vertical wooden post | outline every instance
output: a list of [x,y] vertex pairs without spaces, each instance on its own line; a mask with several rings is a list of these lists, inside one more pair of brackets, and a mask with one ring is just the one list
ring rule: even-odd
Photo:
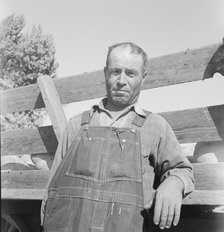
[[67,120],[61,104],[59,96],[53,80],[50,76],[44,75],[46,76],[42,76],[38,77],[37,82],[39,87],[46,107],[50,117],[52,124],[54,130],[57,138],[59,140],[67,124]]

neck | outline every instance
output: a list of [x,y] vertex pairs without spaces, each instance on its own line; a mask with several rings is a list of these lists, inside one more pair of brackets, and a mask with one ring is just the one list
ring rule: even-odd
[[118,106],[113,104],[109,102],[107,102],[105,106],[106,109],[110,111],[117,112],[125,110],[128,106]]
[[126,110],[129,106],[130,105],[124,106],[119,106],[115,105],[110,102],[107,102],[105,106],[105,110],[106,108],[110,113],[113,118],[115,118],[122,114],[122,113],[126,111]]

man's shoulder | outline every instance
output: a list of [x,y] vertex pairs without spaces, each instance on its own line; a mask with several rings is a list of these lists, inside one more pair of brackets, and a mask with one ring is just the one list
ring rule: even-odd
[[159,114],[157,113],[150,112],[148,115],[148,116],[145,122],[145,126],[147,127],[154,128],[152,129],[160,131],[165,130],[165,129],[168,124],[165,118]]
[[158,113],[149,112],[148,110],[149,113],[148,114],[147,121],[152,121],[159,124],[166,124],[167,122],[165,118]]

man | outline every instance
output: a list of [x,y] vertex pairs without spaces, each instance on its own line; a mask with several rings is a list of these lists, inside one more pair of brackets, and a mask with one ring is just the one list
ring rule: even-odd
[[[163,118],[158,115],[142,110],[137,103],[141,87],[147,75],[146,67],[147,63],[147,55],[141,48],[132,43],[120,43],[109,48],[105,70],[107,97],[101,101],[99,105],[93,106],[91,110],[86,112],[71,119],[57,150],[57,155],[53,165],[48,187],[48,197],[45,207],[45,215],[43,223],[45,231],[106,231],[121,232],[150,231],[145,222],[146,218],[142,212],[154,205],[154,223],[162,229],[170,227],[172,223],[176,226],[179,221],[182,198],[193,190],[193,178],[191,165],[183,155],[180,147],[171,128]],[[153,189],[154,171],[160,179],[160,184],[156,191]]]

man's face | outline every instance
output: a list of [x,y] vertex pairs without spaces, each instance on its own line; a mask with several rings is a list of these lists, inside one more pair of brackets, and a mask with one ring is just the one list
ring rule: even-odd
[[124,107],[136,102],[140,93],[141,86],[145,77],[147,73],[143,73],[143,59],[142,55],[132,54],[130,47],[118,47],[113,49],[110,55],[109,60],[109,64],[107,68],[105,68],[105,73],[107,92],[108,100],[110,104],[120,107]]

